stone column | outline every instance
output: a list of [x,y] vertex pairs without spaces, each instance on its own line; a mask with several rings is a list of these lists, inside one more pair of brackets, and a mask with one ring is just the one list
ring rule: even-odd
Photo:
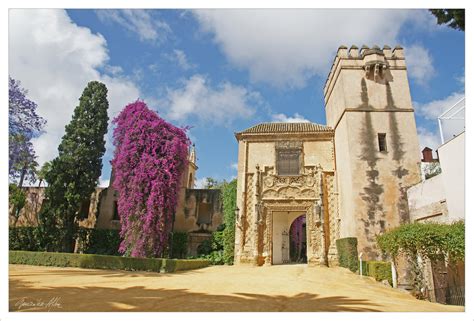
[[272,265],[273,245],[273,228],[272,224],[273,218],[273,213],[271,210],[267,209],[266,218],[266,239],[265,246],[266,252],[265,261],[265,265]]

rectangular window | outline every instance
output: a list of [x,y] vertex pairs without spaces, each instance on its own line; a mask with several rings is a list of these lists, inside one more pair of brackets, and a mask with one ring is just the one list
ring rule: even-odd
[[212,223],[211,212],[211,204],[209,203],[200,203],[198,207],[198,216],[197,223],[198,225],[205,224],[210,224]]
[[113,206],[113,216],[112,220],[120,220],[120,218],[118,212],[118,205],[117,201],[114,201]]
[[384,152],[388,151],[387,150],[386,135],[385,133],[379,133],[378,135],[378,139],[379,151]]
[[288,150],[277,150],[277,167],[278,175],[300,175],[300,155],[301,151],[298,149],[292,150]]
[[78,215],[79,220],[80,219],[87,219],[89,215],[90,203],[90,198],[85,200],[81,203],[81,204]]

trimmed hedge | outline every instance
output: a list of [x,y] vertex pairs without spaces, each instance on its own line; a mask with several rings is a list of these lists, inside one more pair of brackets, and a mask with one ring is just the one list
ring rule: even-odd
[[[80,246],[80,251],[89,254],[114,255],[118,256],[122,255],[118,251],[121,239],[120,240],[119,230],[109,229],[100,229],[78,228],[77,235]],[[9,250],[30,251],[45,251],[46,249],[41,244],[41,231],[39,227],[21,227],[13,228],[9,227]]]
[[88,254],[76,254],[68,253],[46,252],[14,251],[9,251],[9,264],[16,264],[65,267],[74,267],[96,269],[104,269],[138,271],[167,272],[173,272],[185,270],[201,268],[209,265],[208,260],[180,260],[170,259],[148,258],[138,258],[115,256]]
[[376,261],[362,261],[362,274],[368,276],[375,278],[376,282],[377,281],[387,280],[392,286],[392,277],[391,264],[390,262]]
[[357,242],[357,238],[353,237],[347,237],[349,238],[344,238],[336,240],[336,244],[338,253],[339,266],[350,269],[352,272],[356,272],[358,269],[358,261]]

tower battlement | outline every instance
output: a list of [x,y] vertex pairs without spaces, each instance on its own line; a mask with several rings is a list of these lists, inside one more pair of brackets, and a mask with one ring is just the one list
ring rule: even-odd
[[341,46],[338,49],[324,87],[324,95],[325,103],[327,104],[331,95],[333,88],[342,69],[359,69],[365,71],[365,78],[385,83],[384,79],[391,70],[406,70],[405,56],[403,48],[397,45],[393,49],[386,45],[382,48],[375,46],[371,48],[364,45],[359,49],[357,46],[353,45],[351,47]]

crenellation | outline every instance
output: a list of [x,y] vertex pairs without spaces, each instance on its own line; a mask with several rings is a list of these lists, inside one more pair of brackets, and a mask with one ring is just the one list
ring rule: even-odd
[[347,58],[348,56],[348,54],[347,47],[343,45],[341,45],[338,49],[337,53],[337,57],[342,58]]
[[364,44],[360,49],[353,44],[349,49],[343,45],[338,48],[332,65],[324,86],[324,98],[327,105],[336,80],[339,76],[339,74],[342,70],[349,69],[362,69],[366,74],[366,78],[376,78],[382,81],[387,71],[396,70],[405,70],[406,66],[403,48],[398,45],[392,49],[390,46],[384,44],[383,49],[376,45],[370,48]]
[[352,45],[349,50],[349,57],[352,58],[358,58],[359,56],[359,50],[357,46],[353,45]]
[[366,45],[362,45],[361,49],[360,47],[359,55],[360,57],[363,56],[363,55],[365,51],[371,49]]
[[396,58],[404,59],[405,57],[403,48],[399,45],[397,45],[393,50],[393,57]]
[[387,58],[391,58],[392,56],[392,50],[390,46],[386,45],[384,45],[383,50],[384,56]]

